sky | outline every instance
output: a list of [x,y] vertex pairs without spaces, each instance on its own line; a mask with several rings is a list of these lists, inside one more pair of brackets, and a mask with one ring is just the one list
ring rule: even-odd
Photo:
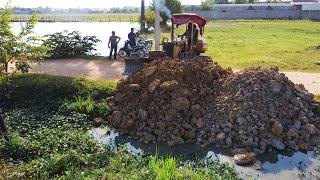
[[[63,8],[106,8],[106,9],[114,7],[134,6],[139,7],[141,2],[140,0],[11,0],[13,6],[26,7],[30,8],[41,7]],[[181,0],[182,4],[187,5],[196,5],[201,3],[201,0]],[[0,6],[2,6],[9,0],[0,0]],[[146,0],[146,4],[148,5],[153,0]]]

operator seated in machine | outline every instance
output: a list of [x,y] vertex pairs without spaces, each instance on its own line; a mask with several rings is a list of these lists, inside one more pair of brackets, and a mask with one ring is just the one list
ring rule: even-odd
[[187,48],[185,48],[185,50],[190,51],[191,45],[192,36],[192,32],[193,24],[190,22],[189,22],[186,30],[184,34],[180,35],[183,37],[186,37],[187,39]]

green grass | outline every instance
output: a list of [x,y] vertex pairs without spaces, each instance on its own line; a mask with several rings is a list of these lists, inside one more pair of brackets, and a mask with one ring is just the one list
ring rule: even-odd
[[[8,81],[0,80],[0,90],[10,90],[0,96],[2,104],[0,106],[3,110],[3,114],[10,131],[9,135],[10,143],[0,136],[0,180],[7,179],[125,179],[238,179],[234,170],[225,164],[211,163],[205,164],[203,160],[183,160],[178,157],[160,157],[156,155],[135,155],[131,154],[121,147],[115,150],[99,145],[93,140],[88,131],[93,126],[89,117],[102,114],[106,118],[110,113],[110,106],[98,105],[104,103],[104,99],[114,94],[115,83],[104,81],[94,81],[54,76],[29,74],[31,75],[15,75],[10,77]],[[100,111],[96,114],[91,112],[96,109]]]
[[[223,66],[238,69],[245,68],[251,66],[262,66],[266,67],[275,66],[279,66],[280,70],[287,71],[301,71],[320,72],[320,50],[315,47],[320,45],[320,23],[306,20],[295,21],[283,20],[258,20],[254,21],[240,20],[232,21],[214,21],[209,23],[206,27],[204,36],[208,41],[209,49],[206,54],[213,57],[213,59]],[[176,34],[181,34],[185,31],[185,27],[181,27],[176,32]],[[169,36],[168,32],[162,35],[168,37]]]
[[[40,15],[40,17],[39,21],[42,22],[138,22],[139,20],[139,14],[137,13],[110,13],[108,14],[66,14],[46,15]],[[18,22],[24,22],[28,21],[31,17],[31,15],[15,15],[13,19],[13,21]]]

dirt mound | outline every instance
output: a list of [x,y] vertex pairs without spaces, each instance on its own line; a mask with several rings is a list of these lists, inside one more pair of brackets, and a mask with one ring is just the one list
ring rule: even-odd
[[224,69],[220,66],[207,60],[198,61],[194,60],[187,61],[171,60],[163,61],[155,61],[146,65],[142,69],[126,79],[119,81],[115,98],[115,107],[110,122],[111,126],[119,130],[120,134],[127,134],[146,143],[164,141],[171,145],[186,143],[196,143],[204,145],[213,144],[224,147],[237,148],[242,148],[259,153],[263,153],[268,145],[280,150],[286,147],[305,150],[320,142],[319,120],[316,119],[311,111],[311,107],[313,96],[306,91],[303,87],[295,85],[283,74],[278,73],[277,69],[250,68],[235,74],[229,69]]
[[211,125],[212,129],[220,129],[216,126],[222,127],[222,133],[226,133],[225,138],[225,144],[229,147],[238,147],[249,148],[261,153],[265,151],[267,146],[271,146],[279,150],[283,150],[287,147],[296,150],[305,150],[310,149],[312,145],[320,144],[320,134],[318,122],[311,110],[312,108],[313,95],[307,92],[302,85],[296,85],[289,80],[284,74],[280,74],[277,69],[250,68],[228,77],[223,85],[222,90],[218,98],[218,102],[215,112],[217,112],[215,116],[216,121]]

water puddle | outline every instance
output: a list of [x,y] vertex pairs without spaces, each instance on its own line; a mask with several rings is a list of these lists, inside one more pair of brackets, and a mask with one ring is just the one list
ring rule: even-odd
[[121,145],[128,149],[128,151],[134,154],[138,153],[149,154],[154,154],[156,153],[161,156],[177,156],[183,159],[195,159],[204,158],[206,162],[215,162],[226,163],[235,168],[241,178],[246,179],[313,179],[320,179],[320,156],[313,151],[310,151],[306,153],[298,152],[294,153],[278,154],[272,153],[266,154],[257,157],[257,161],[253,164],[249,166],[239,166],[233,163],[231,153],[230,151],[223,149],[219,149],[213,146],[202,147],[199,145],[179,145],[172,147],[167,146],[166,143],[148,144],[136,141],[131,138],[119,136],[117,132],[108,128],[92,128],[90,133],[98,143],[105,145],[112,148],[116,148],[117,146]]

